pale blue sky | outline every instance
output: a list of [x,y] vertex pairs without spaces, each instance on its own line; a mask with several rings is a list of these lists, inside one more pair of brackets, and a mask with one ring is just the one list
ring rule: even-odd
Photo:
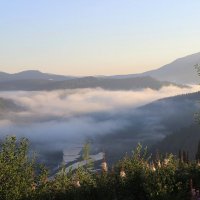
[[44,72],[48,72],[60,74],[80,75],[109,74],[124,74],[140,72],[159,67],[179,57],[198,52],[200,52],[200,0],[0,0],[0,71],[14,72],[31,69],[38,69]]

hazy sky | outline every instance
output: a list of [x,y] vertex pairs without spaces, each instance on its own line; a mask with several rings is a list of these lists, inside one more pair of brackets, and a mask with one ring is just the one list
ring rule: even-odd
[[161,66],[177,58],[200,51],[200,0],[89,0],[0,0],[0,71],[14,72],[31,69],[38,69],[42,71],[60,74],[82,75],[105,74],[123,74],[140,72]]

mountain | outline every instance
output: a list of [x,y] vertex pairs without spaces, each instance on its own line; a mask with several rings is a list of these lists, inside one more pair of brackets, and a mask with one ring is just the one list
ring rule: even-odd
[[15,112],[22,111],[23,109],[22,107],[18,105],[13,101],[9,99],[1,98],[0,99],[0,116],[1,114],[4,115],[7,113],[5,112]]
[[[194,116],[196,112],[200,111],[200,91],[195,93],[175,96],[158,100],[144,106],[134,109],[129,108],[128,113],[121,113],[120,116],[111,116],[114,121],[115,118],[122,121],[124,120],[130,124],[120,130],[110,134],[101,136],[94,141],[94,146],[100,150],[104,149],[108,155],[108,157],[115,161],[119,160],[124,154],[124,152],[130,152],[136,147],[139,142],[144,146],[147,146],[150,151],[155,153],[158,148],[161,153],[171,152],[177,154],[178,150],[181,149],[188,150],[191,156],[194,157],[194,153],[199,139],[200,141],[200,125],[196,124]],[[101,116],[100,119],[106,118]],[[191,149],[188,147],[192,146]]]
[[[194,65],[200,63],[200,52],[177,59],[174,61],[157,69],[138,74],[119,75],[111,76],[96,76],[93,78],[108,79],[128,79],[138,77],[144,77],[149,76],[160,81],[166,81],[173,82],[179,84],[197,84],[200,82],[200,78],[197,74],[197,70],[195,69]],[[5,72],[0,72],[0,82],[12,81],[19,80],[28,80],[26,79],[33,80],[39,79],[44,80],[62,81],[66,80],[75,79],[78,77],[70,76],[55,75],[53,74],[43,73],[39,71],[35,70],[28,70],[30,71],[25,71],[13,74],[3,73]],[[86,78],[88,77],[83,77]]]
[[149,77],[141,77],[129,78],[121,79],[103,78],[89,77],[77,78],[61,81],[57,81],[41,79],[29,79],[1,82],[0,87],[0,91],[14,91],[19,90],[30,91],[49,90],[68,89],[89,88],[100,88],[110,90],[131,90],[149,88],[156,90],[157,90],[165,86],[174,85],[178,87],[188,87],[186,86],[174,84],[170,82],[164,81],[159,81],[153,78],[148,76]]
[[150,71],[142,74],[143,76],[147,76],[148,75],[152,77],[156,78],[159,80],[165,80],[174,82],[178,83],[193,84],[195,83],[196,84],[200,82],[200,78],[197,73],[197,71],[194,66],[195,65],[199,63],[200,63],[200,53],[196,53],[196,54],[191,55],[181,58],[178,59],[171,63],[160,68],[159,69]]
[[174,132],[173,134],[169,135],[163,140],[159,142],[151,147],[151,152],[155,152],[154,153],[158,150],[159,150],[159,152],[164,154],[167,153],[172,153],[176,155],[178,155],[179,150],[181,150],[188,151],[189,153],[190,159],[195,159],[195,155],[197,151],[198,143],[199,140],[200,142],[200,125],[198,124],[191,124],[190,126],[186,127],[183,128]]
[[74,78],[75,77],[69,76],[55,75],[53,74],[43,73],[39,71],[35,70],[30,70],[26,71],[23,71],[18,73],[12,74],[7,73],[3,72],[0,72],[0,82],[10,81],[21,80],[28,80],[26,79],[33,80],[37,79],[44,80],[52,80],[57,81],[66,80]]
[[197,73],[197,71],[194,66],[195,65],[199,63],[200,63],[200,53],[196,53],[196,54],[189,55],[185,57],[181,58],[178,59],[169,64],[162,66],[161,68],[145,72],[146,73],[137,74],[123,75],[111,76],[114,78],[119,78],[117,79],[124,78],[137,77],[146,76],[150,76],[158,80],[163,81],[168,81],[181,84],[196,84],[200,83],[200,78]]

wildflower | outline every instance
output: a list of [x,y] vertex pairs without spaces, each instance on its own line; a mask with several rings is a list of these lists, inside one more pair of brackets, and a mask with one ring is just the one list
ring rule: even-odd
[[164,159],[164,164],[165,166],[168,165],[170,160],[168,159]]
[[80,187],[81,187],[79,180],[78,179],[75,183],[75,187],[79,188]]
[[161,163],[159,159],[157,163],[158,168],[161,168]]
[[126,176],[126,174],[124,170],[122,169],[120,172],[120,176],[121,178],[125,178]]
[[102,169],[103,172],[107,172],[108,170],[107,164],[104,160],[101,165]]
[[156,170],[154,163],[153,162],[150,166],[151,171],[155,172]]
[[31,185],[31,188],[34,192],[36,189],[37,184],[33,182]]
[[102,169],[103,172],[107,172],[108,170],[107,164],[105,158],[105,154],[104,152],[103,161],[101,165]]

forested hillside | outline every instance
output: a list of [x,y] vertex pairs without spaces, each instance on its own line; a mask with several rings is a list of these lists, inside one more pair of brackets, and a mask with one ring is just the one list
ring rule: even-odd
[[21,107],[15,103],[11,100],[2,98],[0,98],[0,112],[12,111],[16,112],[21,110],[23,108]]
[[171,86],[176,86],[180,88],[188,88],[188,86],[187,85],[177,84],[171,82],[163,81],[159,81],[155,79],[148,76],[146,77],[125,78],[121,79],[105,78],[89,77],[77,78],[66,80],[59,81],[55,80],[51,80],[36,78],[38,79],[28,79],[14,80],[1,82],[0,87],[0,91],[16,91],[20,90],[29,91],[41,91],[45,90],[50,91],[54,90],[69,89],[92,88],[100,88],[108,90],[133,90],[149,88],[154,90],[158,90],[162,88],[162,87]]

